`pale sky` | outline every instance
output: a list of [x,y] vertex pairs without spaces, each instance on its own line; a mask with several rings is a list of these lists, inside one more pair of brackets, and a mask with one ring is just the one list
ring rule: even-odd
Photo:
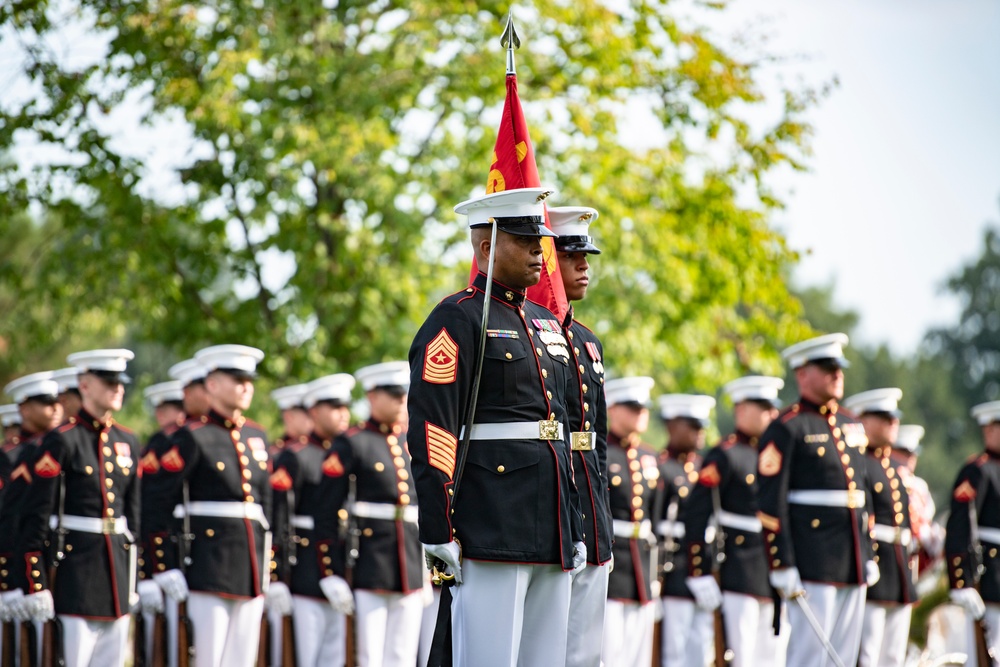
[[834,283],[837,305],[861,312],[860,337],[867,343],[887,341],[901,355],[913,350],[928,327],[955,322],[959,305],[941,293],[945,279],[981,251],[982,234],[988,222],[1000,226],[1000,1],[987,0],[736,0],[710,24],[723,35],[731,34],[751,21],[766,19],[764,32],[770,35],[767,52],[809,56],[771,68],[789,84],[799,79],[815,84],[836,76],[840,86],[808,116],[816,128],[810,174],[791,174],[778,180],[789,207],[775,215],[774,223],[785,232],[793,247],[805,253],[795,275],[800,284]]

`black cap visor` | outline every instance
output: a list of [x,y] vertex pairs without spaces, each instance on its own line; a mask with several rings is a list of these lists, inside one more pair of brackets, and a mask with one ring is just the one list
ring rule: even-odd
[[125,372],[102,370],[88,370],[87,372],[95,376],[108,385],[114,385],[119,384],[126,385],[131,384],[132,380]]
[[408,391],[408,388],[400,385],[381,385],[373,388],[373,391],[382,391],[391,395],[397,398],[401,398],[407,395]]
[[570,253],[581,252],[591,254],[601,254],[601,250],[594,245],[592,236],[559,236],[555,241],[555,246],[558,252]]
[[237,380],[238,381],[254,381],[257,377],[257,373],[243,369],[229,368],[218,368],[211,371],[224,373]]
[[826,357],[828,358],[811,359],[806,363],[817,366],[826,372],[833,372],[839,369],[844,369],[849,368],[850,364],[845,357]]
[[[542,216],[517,216],[515,217],[496,217],[492,219],[497,225],[499,230],[514,235],[520,236],[543,237],[551,237],[556,238],[559,236],[546,227]],[[471,226],[474,228],[483,227],[488,227],[490,223],[479,223]]]
[[50,394],[44,394],[40,395],[30,396],[22,400],[22,404],[33,401],[45,405],[53,405],[58,403],[58,397]]

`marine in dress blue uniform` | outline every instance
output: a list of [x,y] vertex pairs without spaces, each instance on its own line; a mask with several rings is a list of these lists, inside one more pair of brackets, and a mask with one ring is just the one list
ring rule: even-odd
[[[780,378],[763,376],[746,376],[726,384],[723,389],[733,402],[735,430],[705,454],[697,482],[692,488],[684,519],[685,531],[684,549],[688,561],[687,582],[699,609],[713,611],[721,605],[724,624],[726,647],[733,650],[732,667],[784,664],[784,644],[778,642],[773,630],[774,592],[768,581],[768,561],[761,523],[757,515],[757,449],[761,434],[778,413],[778,393],[785,382]],[[718,558],[717,546],[722,540],[724,559],[719,566],[719,584],[713,574],[713,559]],[[704,539],[709,525],[721,532],[709,543]]]
[[[179,381],[172,380],[165,382],[153,384],[142,391],[160,429],[152,435],[140,454],[139,466],[143,477],[141,510],[142,514],[142,533],[139,544],[138,571],[139,580],[137,586],[145,632],[143,648],[149,665],[154,656],[154,651],[162,651],[163,647],[154,647],[154,628],[156,615],[165,613],[165,602],[162,592],[152,577],[154,573],[148,554],[155,550],[148,527],[157,523],[154,518],[151,522],[149,515],[162,510],[153,504],[151,492],[155,489],[156,475],[159,471],[158,455],[165,450],[171,437],[186,421],[183,403],[183,385]],[[167,633],[169,642],[169,628]]]
[[[135,600],[137,543],[135,539],[140,529],[140,496],[138,464],[139,441],[133,433],[113,420],[113,413],[122,407],[126,363],[135,356],[128,349],[82,351],[68,356],[68,362],[78,367],[82,407],[79,413],[44,437],[28,470],[31,478],[23,497],[17,550],[23,562],[15,566],[25,597],[21,602],[24,613],[36,621],[45,621],[57,614],[62,627],[63,648],[68,666],[123,666],[128,655],[129,612]],[[49,567],[57,566],[55,581],[49,577]]]
[[623,667],[651,664],[653,649],[653,627],[659,588],[656,561],[656,542],[652,529],[653,513],[661,487],[656,451],[641,439],[648,427],[650,395],[654,382],[650,377],[628,377],[609,380],[605,386],[609,422],[607,456],[610,507],[615,538],[613,548],[615,568],[610,575],[603,645],[603,662],[608,667]]
[[605,369],[603,346],[595,333],[575,319],[572,302],[584,299],[589,285],[589,259],[601,253],[589,233],[589,226],[600,216],[596,210],[587,206],[548,207],[551,228],[558,236],[554,241],[565,291],[571,304],[563,323],[564,334],[569,344],[570,364],[576,371],[577,391],[567,394],[567,404],[575,481],[580,497],[588,559],[588,566],[573,576],[566,664],[570,667],[600,666],[609,570],[611,566],[613,533],[609,502],[607,466],[607,418],[604,392],[599,390],[604,385]]
[[[154,544],[159,537],[164,548],[155,552],[154,579],[173,600],[188,599],[187,612],[194,629],[196,667],[250,667],[257,655],[265,590],[269,580],[271,556],[269,524],[271,497],[266,434],[259,425],[246,419],[243,413],[251,404],[256,366],[264,358],[261,350],[241,345],[217,345],[198,351],[194,357],[207,371],[205,385],[210,401],[209,413],[196,420],[190,420],[170,438],[170,449],[161,456],[154,502],[159,507],[174,508],[175,518],[165,525],[151,527]],[[181,537],[183,515],[188,515],[192,538],[188,546]]]
[[351,374],[339,373],[322,377],[307,384],[300,402],[309,413],[313,429],[304,442],[294,441],[287,443],[274,463],[270,480],[274,495],[275,570],[268,595],[272,608],[279,605],[281,613],[291,613],[293,617],[296,661],[300,667],[337,667],[345,664],[345,614],[352,610],[351,592],[345,580],[342,587],[344,598],[328,600],[320,583],[332,572],[333,553],[344,547],[337,539],[341,525],[335,509],[331,539],[321,541],[317,536],[317,518],[322,518],[325,509],[321,497],[325,460],[333,449],[333,442],[347,428],[354,378]]
[[[984,452],[970,458],[959,472],[953,485],[949,518],[947,522],[944,547],[949,579],[951,600],[965,609],[969,620],[967,631],[967,646],[973,647],[971,619],[985,619],[988,646],[995,652],[1000,650],[1000,521],[1000,400],[976,405],[971,412],[982,430]],[[982,568],[977,588],[975,577],[981,563]]]
[[[544,264],[540,236],[553,234],[544,227],[543,200],[550,192],[538,187],[489,194],[457,206],[456,211],[469,216],[479,273],[472,285],[438,303],[418,332],[410,349],[409,445],[420,510],[420,539],[431,556],[443,560],[457,577],[452,608],[453,656],[455,665],[564,664],[565,658],[572,568],[586,564],[583,524],[573,476],[566,401],[567,391],[578,391],[562,326],[551,312],[525,299],[525,288],[537,283]],[[488,256],[492,251],[495,263],[481,379],[460,492],[452,506],[453,475],[479,353]],[[495,247],[491,247],[489,225],[497,224]]]
[[[337,438],[324,463],[317,514],[317,537],[321,545],[336,545],[340,534],[339,512],[346,509],[352,531],[358,532],[356,561],[352,581],[356,607],[357,657],[359,666],[409,667],[416,663],[423,604],[423,587],[426,579],[422,548],[418,536],[416,500],[409,454],[403,429],[410,373],[407,361],[378,363],[358,370],[354,375],[366,393],[371,416],[362,426],[351,429]],[[344,578],[343,558],[337,558],[333,566],[334,575]]]
[[843,347],[848,340],[845,334],[829,334],[790,346],[782,354],[794,371],[801,398],[784,410],[762,435],[758,463],[758,503],[768,551],[771,583],[788,602],[788,616],[792,629],[786,658],[789,665],[826,665],[829,659],[823,644],[806,620],[798,600],[804,590],[806,601],[844,665],[855,664],[859,652],[866,586],[875,582],[879,573],[867,524],[870,509],[866,501],[867,484],[864,448],[867,443],[862,424],[838,405],[843,393]]
[[[704,434],[715,399],[710,396],[694,394],[667,394],[659,398],[660,415],[668,433],[668,443],[660,458],[661,499],[656,510],[657,522],[655,529],[660,541],[664,561],[661,592],[663,615],[661,660],[663,667],[679,667],[705,664],[713,636],[711,614],[696,605],[694,597],[687,584],[688,572],[688,558],[683,546],[685,531],[684,518],[691,491],[698,479],[702,460],[700,451],[704,445]],[[691,557],[691,564],[707,563],[706,553]]]
[[[34,460],[35,451],[43,436],[62,421],[61,406],[57,403],[58,387],[50,372],[41,372],[22,377],[8,384],[4,391],[14,399],[13,410],[3,412],[4,425],[16,425],[15,432],[4,443],[2,460],[4,470],[0,492],[3,501],[0,505],[0,619],[5,624],[12,624],[15,654],[19,655],[20,634],[19,621],[15,620],[16,602],[25,596],[18,578],[22,556],[17,552],[18,544],[17,540],[24,494],[31,479],[30,467]],[[0,633],[0,647],[4,637],[11,633]]]
[[879,580],[867,589],[863,630],[858,663],[860,667],[903,667],[908,644],[912,606],[916,601],[915,581],[916,555],[910,521],[911,513],[908,493],[903,482],[902,464],[891,457],[891,449],[898,436],[900,413],[897,406],[903,391],[897,388],[884,388],[862,392],[844,400],[843,406],[858,416],[864,426],[868,441],[865,459],[872,511],[870,524],[875,553],[873,560],[879,565]]

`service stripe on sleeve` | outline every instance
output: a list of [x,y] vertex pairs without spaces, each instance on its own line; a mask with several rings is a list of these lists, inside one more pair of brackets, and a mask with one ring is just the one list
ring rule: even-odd
[[426,422],[426,435],[429,463],[446,474],[451,478],[454,472],[457,446],[457,440],[456,436],[442,428],[428,422]]

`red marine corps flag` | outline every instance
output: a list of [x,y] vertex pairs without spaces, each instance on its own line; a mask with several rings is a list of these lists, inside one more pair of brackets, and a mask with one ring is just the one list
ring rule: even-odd
[[[505,102],[486,186],[486,194],[508,190],[541,186],[533,149],[517,90],[517,82],[513,59],[513,48],[519,46],[520,42],[509,16],[506,30],[502,38],[508,48]],[[543,237],[541,241],[543,249],[543,269],[539,283],[527,289],[527,297],[551,310],[562,323],[569,307],[552,238]],[[551,230],[551,225],[546,211],[545,225]],[[475,278],[478,270],[473,266],[471,280]]]

